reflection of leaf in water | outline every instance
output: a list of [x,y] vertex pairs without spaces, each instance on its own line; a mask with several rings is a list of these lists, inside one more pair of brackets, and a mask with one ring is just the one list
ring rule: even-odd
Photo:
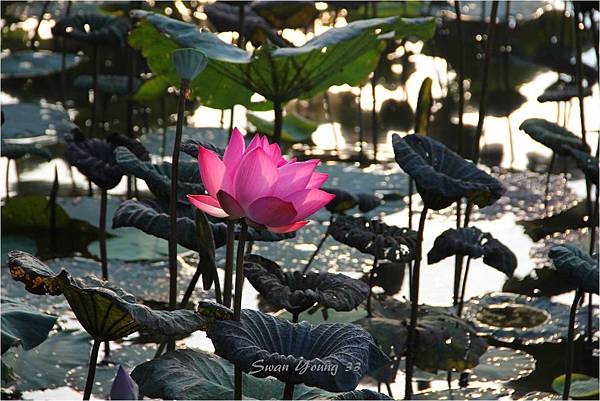
[[549,266],[534,269],[526,276],[522,278],[514,277],[509,278],[504,284],[502,288],[502,292],[509,292],[534,297],[547,297],[559,295],[576,289],[576,284],[569,278],[568,274],[561,272],[554,268]]
[[557,214],[551,216],[533,220],[521,220],[516,223],[523,226],[527,235],[531,237],[533,241],[537,241],[551,234],[559,232],[565,232],[566,230],[582,228],[588,226],[587,217],[588,213],[586,201],[582,201],[574,206]]

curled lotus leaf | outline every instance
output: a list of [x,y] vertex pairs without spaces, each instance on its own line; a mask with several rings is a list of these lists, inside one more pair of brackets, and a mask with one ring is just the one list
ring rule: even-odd
[[208,150],[209,150],[216,154],[222,158],[224,154],[225,149],[203,141],[198,139],[189,139],[184,141],[181,145],[180,149],[185,153],[191,156],[196,159],[198,158],[198,147],[201,146]]
[[[127,200],[121,203],[113,216],[112,228],[134,227],[150,235],[167,240],[169,239],[170,231],[169,209],[167,200]],[[195,210],[188,204],[179,204],[177,211],[178,215],[177,219],[178,243],[191,250],[198,250],[198,239],[196,235]],[[260,241],[273,242],[295,237],[294,233],[282,234],[272,233],[266,230],[260,231],[249,227],[247,239],[251,241]],[[210,223],[216,249],[226,245],[227,228],[225,223]],[[236,239],[239,234],[239,229],[236,233]]]
[[568,145],[563,145],[563,150],[572,157],[575,161],[577,166],[592,183],[598,183],[599,179],[599,160],[595,157],[586,152],[574,148]]
[[75,131],[73,135],[69,135],[65,136],[66,145],[65,150],[65,155],[68,162],[74,166],[83,174],[99,187],[105,190],[113,188],[119,184],[123,175],[123,171],[116,161],[114,149],[120,146],[125,146],[140,159],[145,160],[149,158],[148,154],[144,147],[137,141],[120,134],[112,134],[106,140],[97,138],[85,139],[80,131]]
[[291,272],[283,271],[277,263],[258,255],[247,255],[244,261],[244,275],[261,295],[274,306],[285,309],[291,313],[299,313],[306,310],[315,304],[339,311],[349,311],[359,306],[367,297],[369,290],[368,285],[361,281],[354,279],[342,274],[322,273],[293,271]]
[[507,190],[498,180],[481,170],[474,164],[464,159],[441,143],[431,138],[417,134],[408,135],[402,138],[394,133],[393,138],[393,145],[396,161],[403,170],[414,179],[417,189],[426,207],[435,210],[442,210],[464,197],[481,208],[495,203]]
[[581,150],[589,153],[589,146],[583,144],[582,139],[577,136],[565,128],[562,127],[557,124],[538,118],[532,118],[524,121],[519,128],[527,133],[531,138],[547,147],[557,154],[563,155],[567,155],[562,145],[568,145],[575,149]]
[[475,227],[468,227],[470,228],[448,229],[435,239],[434,244],[428,255],[428,263],[433,264],[438,262],[445,258],[454,255],[468,256],[472,258],[478,258],[483,256],[483,262],[488,265],[493,267],[509,276],[512,276],[517,266],[517,259],[513,252],[489,233],[485,233]]
[[378,348],[370,334],[358,326],[345,323],[322,324],[315,326],[305,322],[295,324],[261,312],[244,309],[240,321],[226,320],[217,322],[208,329],[207,335],[212,340],[216,353],[228,360],[244,371],[258,377],[273,376],[286,383],[298,384],[302,383],[329,391],[343,392],[355,389],[360,379],[367,373],[375,370],[389,363],[389,358]]
[[3,297],[1,300],[1,308],[0,312],[1,324],[2,355],[11,347],[20,345],[26,350],[32,349],[43,342],[47,338],[57,319],[57,316],[52,316],[41,312],[29,305],[13,299]]
[[9,159],[18,159],[25,156],[37,156],[42,158],[48,162],[52,157],[52,156],[49,150],[40,146],[36,144],[14,143],[7,142],[3,140],[0,145],[0,155]]
[[416,241],[417,233],[412,230],[391,226],[376,220],[369,220],[363,217],[354,218],[356,217],[340,215],[336,218],[329,228],[330,235],[338,241],[354,248],[364,253],[370,254],[381,260],[387,260],[391,262],[406,262],[412,260],[413,256],[413,252],[416,247]]
[[600,272],[597,259],[591,257],[586,253],[574,246],[570,245],[560,245],[550,248],[549,257],[553,260],[554,264],[558,270],[566,272],[577,284],[583,291],[598,294],[599,288],[598,277],[600,276]]
[[[472,323],[479,333],[490,336],[498,341],[507,343],[516,342],[526,345],[549,342],[556,343],[566,340],[567,336],[570,309],[568,305],[556,302],[544,297],[536,298],[510,293],[490,293],[482,296],[474,297],[465,303],[463,311],[464,318]],[[578,309],[576,316],[575,336],[586,332],[587,325],[588,306],[584,306]],[[597,318],[593,318],[593,325],[595,331],[598,327]],[[598,316],[598,309],[595,305],[592,312],[594,316]]]
[[[137,302],[134,296],[108,282],[99,280],[94,277],[74,278],[65,269],[56,275],[51,269],[38,259],[24,252],[18,251],[10,251],[8,257],[9,268],[13,279],[24,283],[29,291],[37,294],[64,295],[80,323],[93,338],[100,341],[107,341],[119,339],[144,328],[166,335],[188,335],[195,331],[205,328],[207,323],[204,317],[190,310],[160,311],[154,310]],[[40,285],[40,280],[46,284]]]
[[[157,164],[147,161],[139,159],[135,154],[125,147],[118,147],[115,152],[116,156],[116,162],[121,169],[134,176],[145,181],[149,189],[156,197],[169,200],[171,183],[172,164],[168,162],[162,162]],[[196,193],[201,194],[205,192],[196,162],[188,162],[183,160],[179,162],[178,179],[178,199],[180,202],[187,203],[186,195],[190,193]]]
[[129,21],[125,18],[102,14],[92,13],[83,13],[66,17],[58,21],[52,29],[53,35],[60,36],[95,45],[115,45],[125,46],[127,38],[130,27]]
[[[227,360],[208,352],[189,349],[182,349],[166,353],[160,357],[137,366],[131,374],[132,378],[137,382],[141,396],[164,399],[204,399],[229,400],[233,398],[234,392],[234,366]],[[273,377],[259,378],[243,373],[242,378],[243,382],[242,395],[244,399],[257,400],[280,399],[283,393],[284,384]],[[298,385],[294,387],[294,399],[303,400],[322,399],[387,399],[382,394],[380,398],[375,398],[375,392],[364,393],[365,390],[337,394],[324,391],[317,388]]]

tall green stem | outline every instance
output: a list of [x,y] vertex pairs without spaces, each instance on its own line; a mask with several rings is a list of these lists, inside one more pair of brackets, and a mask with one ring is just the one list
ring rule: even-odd
[[274,129],[273,133],[274,143],[279,144],[281,139],[283,120],[283,112],[281,102],[277,101],[274,101]]
[[[177,307],[177,278],[178,274],[177,263],[177,213],[178,175],[179,157],[183,125],[184,114],[186,98],[186,92],[188,91],[190,82],[182,78],[180,90],[178,106],[175,139],[172,154],[171,179],[170,197],[169,201],[170,225],[169,250],[169,308],[174,311]],[[171,351],[175,349],[175,344],[174,339],[169,339],[167,350]]]
[[583,292],[579,289],[575,292],[575,297],[571,306],[569,318],[567,345],[565,363],[565,377],[562,400],[568,400],[570,391],[572,375],[573,360],[574,333],[577,307],[583,296]]
[[223,302],[224,306],[230,308],[232,299],[233,275],[234,254],[235,228],[235,222],[228,220],[227,223],[226,254],[226,261],[224,281],[224,285]]
[[88,400],[90,399],[94,382],[96,367],[99,349],[101,343],[102,342],[98,340],[94,340],[92,346],[89,362],[88,371],[84,393],[83,400]]
[[9,184],[10,176],[10,169],[11,159],[9,158],[7,158],[7,163],[5,175],[5,181],[6,187],[5,185],[6,195],[6,196],[7,201],[10,197],[10,182]]
[[[240,233],[238,240],[236,268],[235,294],[234,301],[234,320],[239,321],[241,316],[241,310],[243,286],[244,282],[243,265],[245,250],[245,243],[248,227],[246,222],[242,219]],[[234,399],[238,400],[242,400],[242,370],[237,366],[235,367],[234,378]]]
[[421,213],[419,222],[418,231],[416,251],[412,275],[412,283],[411,306],[410,324],[408,332],[406,359],[405,397],[406,401],[412,399],[412,379],[414,367],[414,353],[416,345],[416,331],[418,307],[419,287],[420,265],[421,261],[423,233],[428,210],[425,206]]

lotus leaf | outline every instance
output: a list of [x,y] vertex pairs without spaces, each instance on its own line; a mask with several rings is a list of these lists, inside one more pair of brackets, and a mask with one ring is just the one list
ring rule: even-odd
[[575,246],[567,245],[560,245],[550,248],[549,257],[553,260],[554,264],[559,271],[565,271],[577,284],[583,291],[599,294],[599,288],[598,277],[600,276],[600,272],[597,259],[590,256]]
[[349,311],[359,306],[367,297],[369,290],[368,285],[359,280],[353,279],[342,274],[320,273],[309,272],[304,274],[299,271],[287,272],[283,271],[277,263],[258,255],[247,255],[244,261],[244,275],[261,295],[273,305],[287,310],[292,313],[299,313],[311,307],[316,303],[326,308],[330,308],[339,311]]
[[557,270],[555,267],[545,266],[540,268],[535,268],[526,276],[522,278],[512,277],[506,281],[502,288],[502,292],[509,292],[534,297],[548,297],[563,294],[575,290],[577,285],[567,272]]
[[357,249],[362,252],[370,254],[381,260],[387,260],[393,262],[406,262],[412,260],[414,251],[416,244],[416,232],[408,229],[391,226],[376,220],[369,220],[363,217],[357,218],[341,215],[336,218],[329,228],[330,235],[338,241]]
[[[109,75],[101,74],[97,76],[97,83],[98,91],[110,95],[129,95],[131,91],[129,89],[129,77],[126,75]],[[89,75],[78,75],[73,82],[73,87],[84,90],[89,90],[93,89],[93,76]],[[138,78],[134,78],[132,91],[136,91],[141,84],[141,82]]]
[[599,179],[599,160],[595,157],[587,153],[580,150],[574,148],[568,145],[563,145],[565,151],[574,159],[576,163],[578,168],[582,170],[585,176],[593,183],[598,183]]
[[564,150],[563,145],[568,145],[575,149],[581,150],[589,153],[589,146],[583,144],[582,139],[577,136],[568,130],[554,123],[544,120],[545,119],[532,118],[524,121],[519,128],[524,131],[533,139],[547,147],[559,155],[567,155],[566,151]]
[[70,120],[68,113],[61,106],[46,104],[19,103],[15,104],[2,104],[2,114],[5,120],[2,126],[2,139],[12,142],[30,143],[36,141],[54,142],[57,138],[69,133],[76,127]]
[[82,42],[97,45],[115,45],[125,46],[130,26],[129,22],[126,18],[116,17],[108,15],[93,13],[84,13],[66,17],[58,21],[52,29],[54,36],[62,36]]
[[394,133],[393,144],[396,161],[404,171],[414,179],[419,193],[426,207],[435,210],[442,210],[464,197],[480,207],[489,206],[499,199],[507,189],[500,182],[461,157],[436,140],[417,134],[408,135],[403,138]]
[[[0,79],[25,78],[33,78],[51,75],[58,73],[64,68],[62,63],[63,55],[60,53],[55,53],[48,51],[42,51],[22,50],[24,51],[11,52],[3,51],[1,55],[2,71],[0,75]],[[84,61],[86,57],[68,53],[65,56],[65,70],[73,69]]]
[[[293,143],[302,143],[310,145],[314,145],[312,138],[312,134],[317,130],[318,124],[293,112],[284,115],[282,126],[281,139],[286,142]],[[247,113],[246,116],[247,120],[255,127],[255,131],[273,138],[273,122],[265,120],[252,113]]]
[[58,317],[42,313],[29,305],[12,299],[2,297],[1,302],[2,307],[0,313],[1,327],[2,355],[11,347],[22,345],[24,350],[29,350],[39,345],[47,338]]
[[295,324],[257,311],[244,309],[240,321],[228,320],[218,321],[208,330],[207,335],[213,342],[216,353],[233,363],[244,371],[259,377],[273,376],[287,383],[304,384],[336,392],[354,390],[362,376],[381,367],[389,362],[388,357],[379,350],[370,334],[356,325],[340,323],[313,325],[305,322]]
[[[575,399],[593,399],[599,397],[599,379],[596,377],[591,377],[584,374],[577,373],[573,373],[571,379],[572,381],[569,396]],[[563,393],[565,379],[565,375],[561,375],[553,380],[552,385],[552,389],[559,394]]]
[[32,155],[40,157],[48,161],[52,158],[51,154],[49,150],[45,148],[41,147],[36,144],[14,143],[7,142],[5,141],[1,141],[0,148],[0,155],[9,159],[18,159],[27,155]]
[[[546,88],[544,91],[537,99],[538,102],[566,102],[578,97],[578,85],[574,82],[566,82],[562,80],[558,80],[558,81]],[[592,95],[592,91],[590,87],[584,87],[584,97],[590,96]]]

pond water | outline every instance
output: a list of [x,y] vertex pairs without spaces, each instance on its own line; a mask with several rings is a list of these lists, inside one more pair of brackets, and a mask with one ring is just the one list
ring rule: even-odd
[[[426,77],[432,79],[433,112],[431,126],[432,136],[447,142],[455,140],[457,120],[454,111],[456,74],[442,54],[421,42],[408,42],[386,56],[391,62],[374,91],[368,82],[362,89],[346,86],[334,86],[328,91],[329,115],[325,114],[325,99],[320,95],[309,101],[292,101],[285,107],[317,122],[317,128],[312,135],[313,146],[295,145],[289,154],[311,154],[328,159],[318,169],[331,175],[328,186],[358,192],[373,192],[385,197],[383,205],[368,214],[380,218],[387,224],[405,227],[408,221],[408,179],[393,160],[392,133],[412,133],[420,85]],[[516,255],[519,264],[514,276],[524,278],[535,268],[552,264],[545,255],[550,243],[576,243],[586,248],[589,241],[589,229],[562,227],[533,239],[521,221],[544,218],[543,196],[545,181],[545,168],[552,152],[521,131],[518,126],[527,118],[542,118],[552,121],[560,120],[574,133],[581,133],[578,100],[573,98],[565,107],[552,102],[541,103],[536,100],[560,75],[550,67],[519,59],[512,61],[511,68],[526,71],[503,93],[495,83],[489,98],[490,115],[484,120],[483,160],[497,159],[483,168],[502,180],[509,190],[496,205],[473,212],[473,225],[490,232]],[[4,173],[12,163],[8,175],[1,174],[0,195],[3,199],[22,195],[49,195],[56,170],[58,175],[60,203],[70,215],[97,226],[97,202],[87,199],[87,179],[64,161],[62,144],[49,144],[53,159],[47,162],[31,158],[0,162]],[[113,271],[123,266],[114,279],[140,298],[166,301],[167,246],[165,241],[148,236],[134,229],[115,229],[108,241],[109,268]],[[314,251],[328,224],[329,212],[319,211],[306,228],[298,232],[295,238],[281,242],[254,244],[254,252],[269,257],[288,269],[301,269]],[[37,244],[26,234],[8,234],[2,229],[2,295],[21,298],[50,311],[63,313],[60,320],[64,328],[81,328],[64,302],[25,294],[20,283],[10,280],[6,266],[6,252],[11,249],[37,250]],[[359,279],[373,265],[370,257],[328,238],[311,266],[316,270],[344,273]],[[51,77],[29,80],[2,80],[1,105],[21,103],[52,104],[61,101],[56,78]],[[420,301],[430,305],[447,306],[452,303],[454,259],[448,258],[434,265],[422,264]],[[585,181],[574,166],[563,162],[551,181],[549,213],[558,212],[585,199]],[[218,145],[226,143],[231,113],[195,104],[188,108],[187,128],[212,128],[203,137]],[[472,263],[465,299],[502,290],[507,276],[477,260]],[[371,109],[374,103],[378,114],[378,150],[376,163],[344,161],[358,155],[358,108],[355,100],[359,92],[365,138],[370,142]],[[152,158],[160,160],[161,107],[156,103],[135,112],[136,134],[144,134],[145,142],[159,147]],[[91,242],[87,247],[53,262],[54,267],[68,265],[71,272],[99,272],[98,242]],[[429,213],[424,234],[423,251],[428,252],[438,234],[456,225],[455,208]],[[595,154],[600,130],[600,96],[598,85],[593,85],[592,95],[585,98],[587,140]],[[106,132],[123,131],[126,103],[120,96],[103,99],[100,115]],[[69,116],[83,129],[90,124],[86,92],[69,87],[65,97]],[[18,48],[22,35],[31,34],[31,17],[20,24],[12,18],[3,19],[3,47]],[[81,388],[73,385],[44,391],[24,391],[23,398],[56,399],[79,398]],[[180,247],[182,268],[179,288],[184,289],[195,268],[195,255]],[[521,394],[530,390],[549,391],[548,377],[529,381],[516,381],[508,385]],[[478,93],[469,94],[463,123],[474,127],[478,120]],[[232,123],[248,136],[254,133],[243,106],[235,106]],[[201,331],[178,344],[213,351],[212,343]],[[110,192],[109,215],[126,196],[127,187],[125,179]],[[52,49],[55,45],[49,28],[55,21],[51,18],[40,26],[40,48]],[[103,68],[106,72],[122,71],[124,65],[117,52],[107,52]],[[258,292],[247,282],[244,288],[243,307],[259,308]],[[431,11],[438,17],[438,32],[449,26],[449,9]],[[392,389],[395,398],[403,395],[404,375],[400,370]],[[464,45],[468,54],[482,52],[476,38],[469,38]],[[174,122],[176,97],[172,95],[166,101],[170,123]],[[451,46],[452,37],[437,34],[435,41],[437,47]],[[447,388],[445,378],[436,378],[429,384],[433,391]],[[520,99],[510,109],[508,116],[496,111],[504,109],[508,96]],[[595,51],[588,47],[584,55],[585,64],[595,66]],[[285,30],[288,40],[301,43],[304,33]],[[562,3],[546,3],[546,13],[561,12]],[[85,63],[70,72],[70,79],[91,69]],[[568,306],[574,294],[567,293],[552,299]],[[139,197],[149,196],[149,191],[144,182],[137,179]],[[393,297],[408,299],[407,280]],[[315,31],[326,30],[328,16],[317,22]],[[423,208],[416,193],[411,201],[417,213]],[[517,1],[513,3],[513,13],[530,10]],[[468,3],[470,15],[479,15],[478,4]],[[475,76],[468,80],[470,87],[476,88],[482,76]],[[536,25],[539,16],[514,23]],[[256,112],[257,116],[272,121],[272,112]],[[376,389],[375,383],[366,379],[361,387]],[[224,264],[224,249],[217,252],[218,264]],[[195,293],[196,300],[209,296],[198,288]],[[364,154],[372,156],[373,146],[365,143]],[[219,35],[225,40],[231,40],[231,33]],[[73,261],[72,256],[95,259]],[[503,387],[495,382],[481,387]],[[553,355],[560,359],[562,350],[555,350]],[[418,217],[416,212],[412,225],[416,228]],[[503,78],[492,74],[492,82]],[[341,16],[336,24],[345,25]],[[132,281],[151,281],[140,285]]]

